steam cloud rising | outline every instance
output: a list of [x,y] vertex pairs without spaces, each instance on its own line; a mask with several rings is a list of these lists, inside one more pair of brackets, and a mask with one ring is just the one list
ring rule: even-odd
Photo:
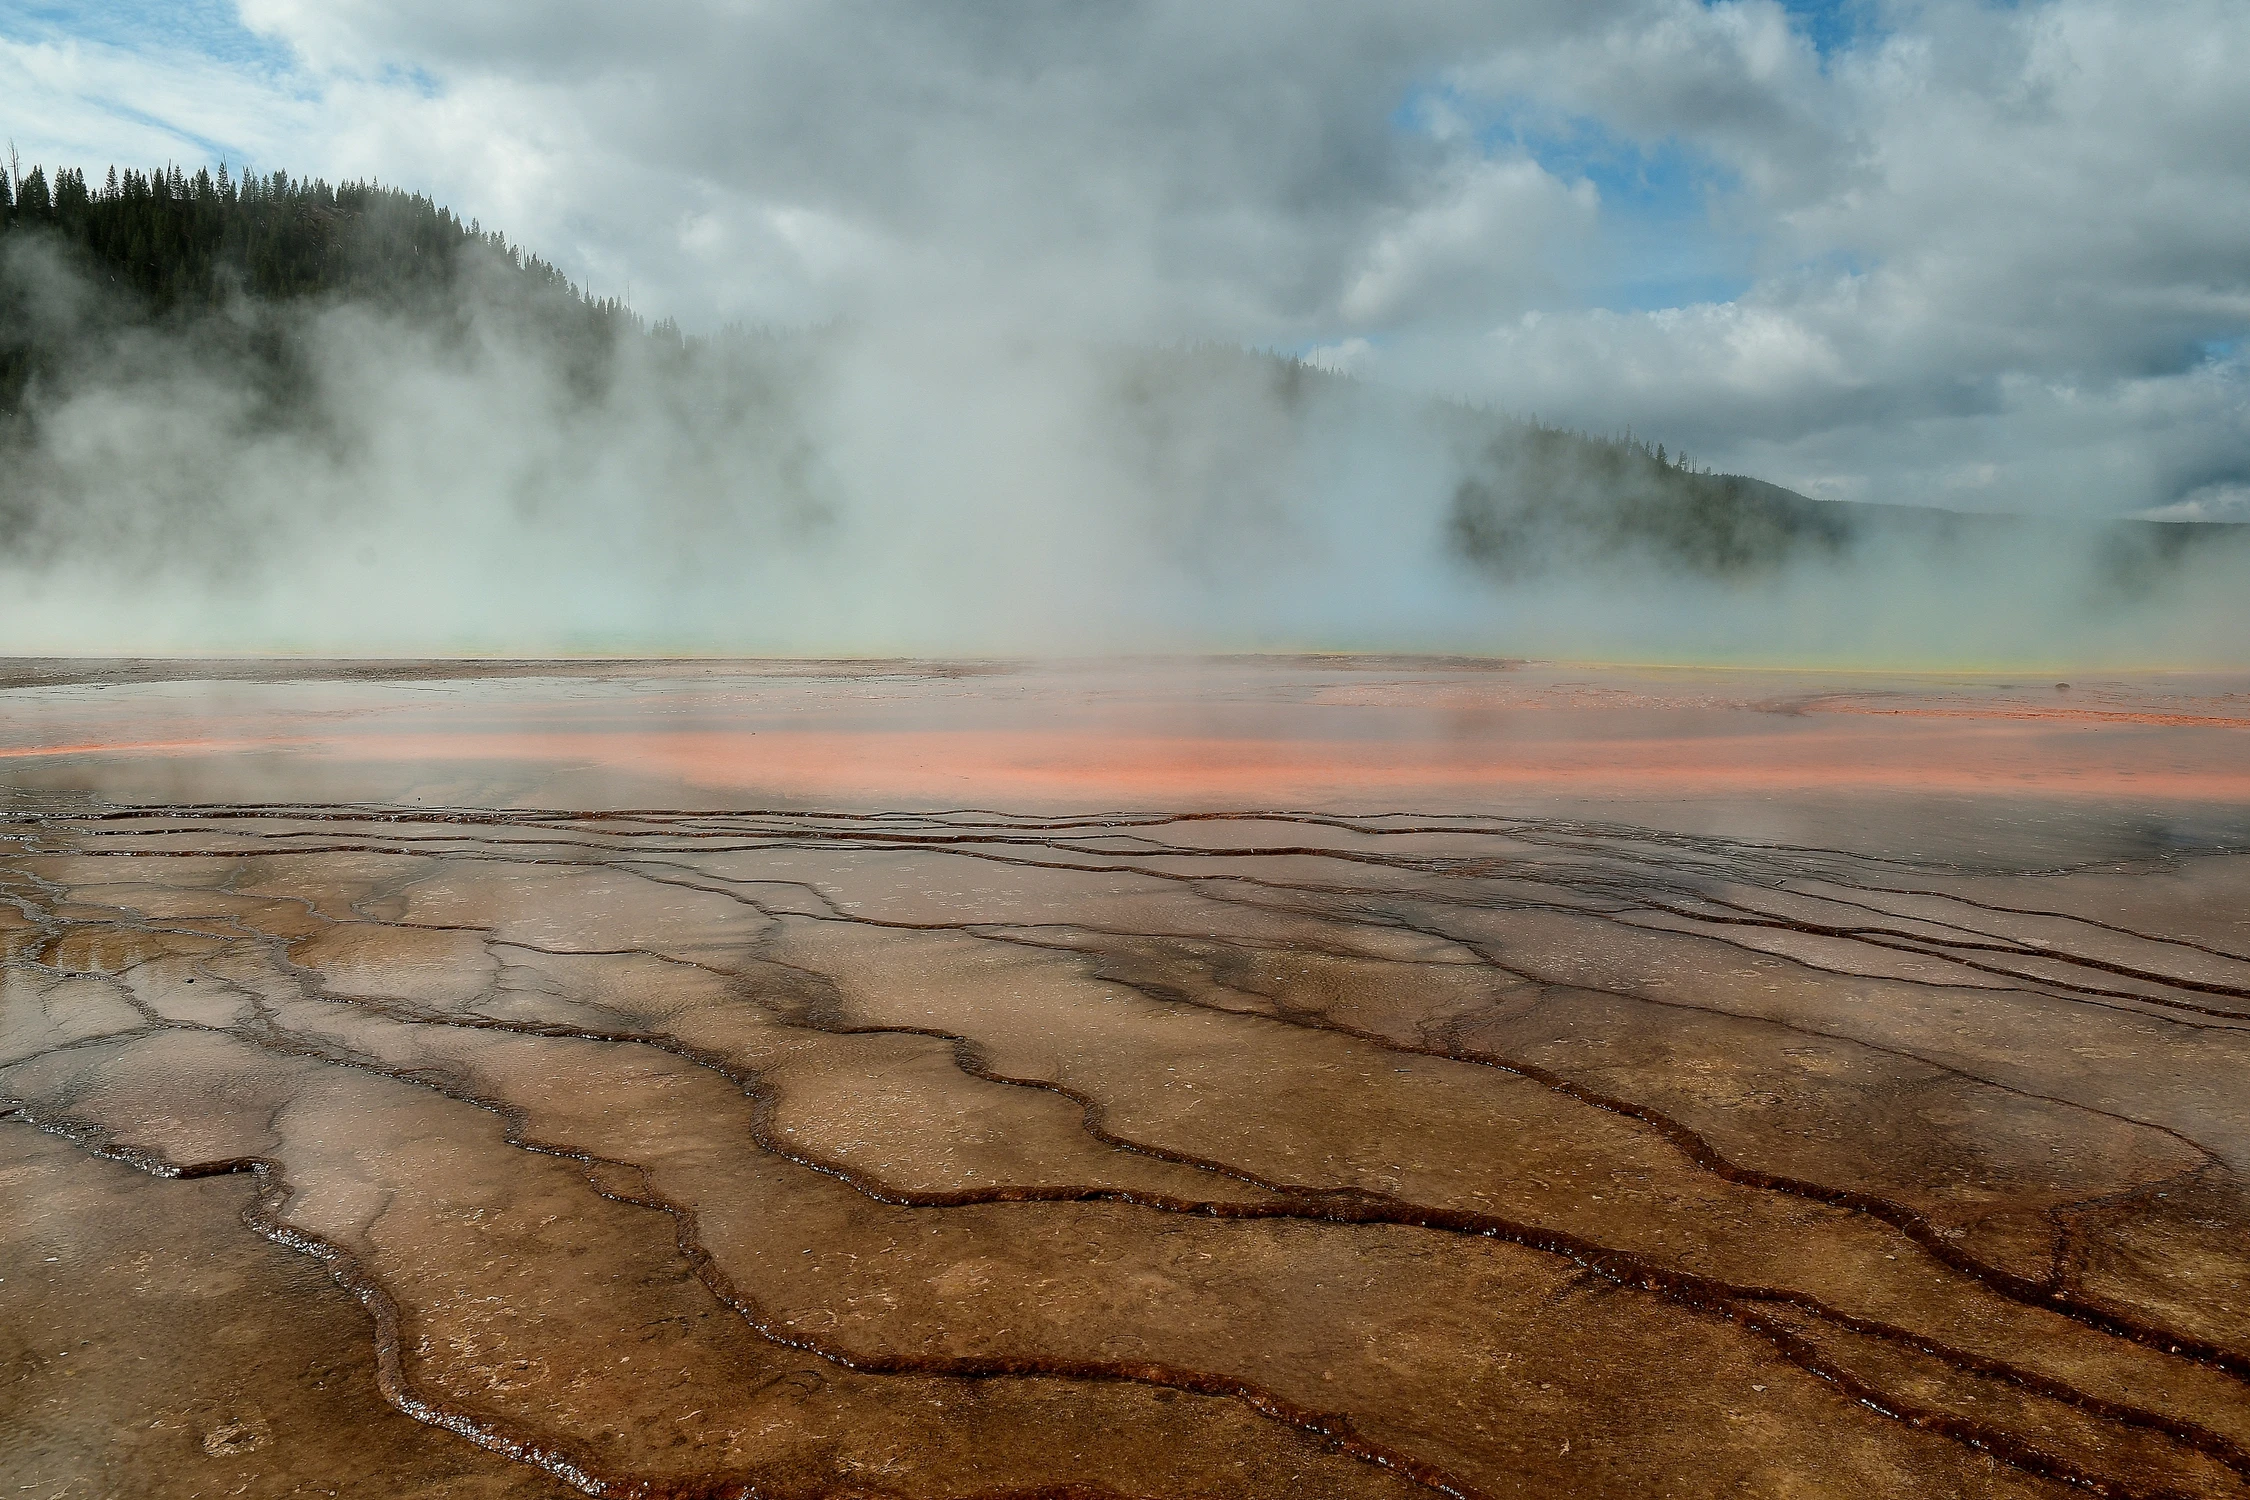
[[[243,0],[160,12],[51,8],[0,19],[0,91],[28,163],[231,162],[405,183],[514,232],[606,298],[624,291],[702,331],[736,319],[798,331],[687,350],[637,338],[596,359],[488,284],[443,307],[243,303],[209,321],[131,325],[28,245],[0,266],[0,316],[56,349],[0,447],[0,623],[13,650],[946,652],[1375,647],[1544,655],[1964,663],[2243,663],[2245,548],[2220,528],[2104,527],[2101,517],[2250,522],[2250,284],[2240,250],[2250,214],[2250,15],[2235,1],[1537,0],[993,8],[678,2],[647,11]],[[1652,438],[1826,501],[1882,501],[2036,517],[2022,524],[1865,513],[1666,473],[1622,446],[1565,442],[1410,390]],[[1361,385],[1229,349],[1294,350]]]
[[348,301],[238,305],[205,321],[114,324],[55,255],[19,246],[4,268],[8,305],[73,361],[31,392],[8,479],[0,623],[14,652],[710,652],[911,655],[1237,649],[1403,649],[1650,659],[2223,662],[2250,655],[2250,625],[2232,603],[2250,571],[2243,548],[2223,541],[2169,556],[2151,542],[2051,524],[1870,528],[1841,507],[1703,514],[1674,494],[1632,492],[1673,478],[1634,451],[1540,434],[1511,421],[1226,347],[1142,347],[1052,338],[984,319],[865,325],[677,344],[635,334],[590,361],[488,277],[465,274],[438,315]]
[[1080,343],[974,318],[672,343],[634,334],[589,361],[489,277],[461,278],[440,315],[349,301],[240,305],[197,322],[107,324],[98,294],[39,247],[18,247],[3,270],[9,305],[73,362],[30,394],[9,482],[0,622],[15,652],[786,652],[790,654],[1025,654],[1135,650],[1418,650],[1747,661],[2240,661],[2250,630],[2232,601],[2249,572],[2242,547],[2218,541],[2166,556],[2153,542],[2053,524],[1867,527],[1844,505],[1706,515],[1660,487],[1674,474],[1623,448],[1535,433],[1520,424],[1231,348]]

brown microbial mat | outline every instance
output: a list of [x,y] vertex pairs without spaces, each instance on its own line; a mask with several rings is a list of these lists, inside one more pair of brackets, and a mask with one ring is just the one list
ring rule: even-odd
[[2141,676],[2072,684],[1306,659],[1178,664],[504,664],[504,669],[25,667],[0,703],[0,1496],[861,1496],[2250,1496],[2250,836],[2250,682]]

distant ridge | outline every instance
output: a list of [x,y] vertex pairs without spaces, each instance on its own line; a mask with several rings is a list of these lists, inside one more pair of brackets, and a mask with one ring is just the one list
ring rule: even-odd
[[61,339],[143,322],[189,327],[209,343],[240,347],[243,331],[199,314],[316,300],[349,300],[427,316],[438,316],[472,281],[481,296],[513,304],[537,320],[581,361],[596,359],[621,337],[649,335],[679,343],[676,323],[648,325],[618,300],[583,293],[557,267],[421,195],[369,182],[332,184],[278,172],[234,178],[229,171],[111,168],[102,184],[90,187],[81,171],[34,167],[16,184],[0,172],[0,263],[44,250],[108,295],[72,310],[67,331],[54,310],[40,307],[21,274],[0,278],[0,414],[17,412],[32,381],[57,376],[69,363]]
[[111,167],[103,184],[91,187],[77,169],[59,169],[51,182],[37,165],[16,185],[0,173],[0,233],[23,238],[41,236],[62,247],[100,282],[136,297],[146,311],[219,306],[240,295],[280,299],[327,294],[384,299],[410,299],[417,290],[447,287],[472,269],[513,271],[528,287],[562,294],[599,317],[630,320],[620,301],[586,296],[555,266],[510,244],[501,233],[461,219],[426,196],[363,180],[337,185],[278,172],[234,178],[224,169],[186,174],[176,166],[145,172]]
[[[649,324],[615,298],[593,298],[553,265],[421,195],[377,184],[173,168],[110,170],[97,187],[74,169],[0,180],[0,445],[32,439],[43,389],[67,390],[83,369],[115,371],[130,330],[160,328],[216,379],[250,387],[273,426],[298,421],[308,380],[296,322],[304,309],[352,303],[458,332],[497,312],[558,364],[572,389],[591,400],[607,389],[625,346],[638,343],[669,361],[670,377],[736,406],[791,382],[832,331],[687,336],[671,319]],[[1290,415],[1291,429],[1238,435],[1210,484],[1283,458],[1256,445],[1298,442],[1341,402],[1384,420],[1408,421],[1446,445],[1460,477],[1450,503],[1448,535],[1462,561],[1500,581],[1535,576],[1554,566],[1639,560],[1719,578],[1755,576],[1792,562],[1883,544],[1940,547],[1962,540],[2090,532],[2120,578],[2142,576],[2200,548],[2241,544],[2250,526],[2188,521],[2047,522],[1898,505],[1820,501],[1754,477],[1705,471],[1645,440],[1587,434],[1452,404],[1402,397],[1284,356],[1205,344],[1094,350],[1122,431],[1186,408],[1207,391],[1255,392]],[[55,278],[27,271],[41,261],[60,264],[95,294],[63,298]]]

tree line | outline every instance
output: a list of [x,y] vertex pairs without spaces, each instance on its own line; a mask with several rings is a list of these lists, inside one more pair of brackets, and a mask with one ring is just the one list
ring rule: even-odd
[[[456,291],[473,276],[481,299],[518,306],[585,364],[597,362],[623,337],[651,337],[676,347],[686,342],[676,322],[647,324],[616,298],[597,298],[577,288],[559,268],[420,194],[366,180],[332,184],[322,179],[168,166],[146,170],[112,166],[97,184],[76,168],[21,167],[12,150],[0,170],[0,384],[0,413],[16,412],[32,379],[61,369],[70,353],[56,339],[89,337],[122,324],[162,321],[189,328],[215,322],[201,315],[247,301],[260,309],[317,298],[345,299],[436,317],[460,312]],[[17,273],[16,252],[38,250],[54,255],[101,296],[73,309],[67,333],[29,300],[42,294],[37,280]]]
[[91,186],[82,170],[59,167],[51,176],[37,164],[25,173],[13,159],[0,179],[0,237],[47,236],[103,281],[137,293],[155,310],[215,305],[235,294],[284,299],[323,293],[383,297],[410,288],[450,285],[472,253],[505,265],[536,290],[560,292],[607,316],[630,317],[620,302],[583,295],[556,266],[509,244],[502,234],[462,220],[426,196],[364,180],[337,185],[282,173],[232,175],[225,164],[188,173],[176,165],[145,171],[112,166],[100,186]]
[[[687,338],[671,319],[649,326],[620,301],[587,295],[555,266],[423,195],[384,185],[203,168],[109,169],[98,185],[76,168],[20,170],[12,154],[0,167],[0,449],[30,435],[31,393],[43,377],[63,386],[116,329],[159,323],[209,368],[254,382],[275,420],[286,420],[308,385],[289,309],[322,299],[368,304],[447,326],[499,309],[544,343],[573,387],[592,397],[607,387],[622,340],[651,340],[688,382],[739,397],[788,376],[790,338],[730,328],[711,338]],[[1604,553],[1642,544],[1720,574],[1765,567],[1802,544],[1834,551],[1849,532],[1841,510],[1750,480],[1714,474],[1632,434],[1600,436],[1440,403],[1467,463],[1454,502],[1453,543],[1465,557],[1500,574],[1537,570],[1559,549],[1581,544]],[[1317,387],[1357,383],[1289,356],[1202,344],[1099,352],[1115,384],[1121,422],[1162,392],[1225,387],[1244,361],[1258,367],[1285,409],[1297,409]],[[59,297],[52,278],[23,275],[18,252],[59,257],[94,294],[57,317],[33,302]]]

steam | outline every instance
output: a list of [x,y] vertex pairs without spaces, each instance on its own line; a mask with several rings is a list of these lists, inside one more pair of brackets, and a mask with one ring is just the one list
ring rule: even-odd
[[1698,519],[1621,492],[1614,451],[1562,443],[1529,468],[1521,425],[1231,348],[1110,346],[1047,336],[980,315],[728,337],[685,347],[636,335],[591,358],[471,273],[438,313],[341,302],[237,307],[210,320],[148,326],[105,322],[102,299],[37,249],[15,248],[0,274],[9,314],[75,355],[67,369],[33,389],[0,458],[0,628],[11,654],[319,653],[960,655],[1313,649],[1416,650],[1620,659],[1990,665],[2017,663],[2217,664],[2250,661],[2250,548],[2223,542],[2175,549],[2091,527],[1786,526],[1743,556],[1709,550]]

